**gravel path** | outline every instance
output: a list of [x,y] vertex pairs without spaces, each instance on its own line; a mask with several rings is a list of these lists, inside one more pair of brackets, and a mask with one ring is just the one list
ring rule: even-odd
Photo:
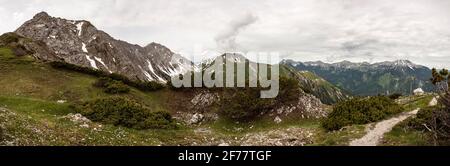
[[365,136],[359,139],[354,140],[350,142],[350,146],[376,146],[379,142],[385,133],[389,132],[395,125],[408,118],[411,116],[416,115],[419,110],[420,109],[416,109],[410,112],[403,113],[397,116],[390,119],[384,120],[376,124],[374,128],[369,130]]

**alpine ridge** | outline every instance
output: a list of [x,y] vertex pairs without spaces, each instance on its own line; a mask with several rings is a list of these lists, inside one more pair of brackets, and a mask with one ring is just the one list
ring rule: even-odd
[[14,32],[20,35],[38,41],[44,42],[47,46],[50,52],[54,53],[54,58],[51,59],[47,56],[36,57],[45,60],[49,60],[60,59],[69,63],[81,66],[95,68],[106,72],[124,75],[130,78],[145,81],[150,81],[167,82],[171,76],[184,73],[193,69],[193,63],[187,59],[173,52],[165,46],[153,42],[144,47],[115,39],[106,33],[98,29],[88,21],[82,20],[68,20],[61,18],[52,17],[45,12],[37,13],[31,20],[26,22]]
[[298,62],[291,60],[284,60],[280,63],[288,65],[300,71],[309,71],[314,73],[343,89],[350,92],[354,95],[367,95],[390,94],[396,93],[407,94],[412,94],[414,89],[421,88],[428,92],[433,91],[433,86],[429,80],[431,77],[431,70],[427,67],[415,64],[408,60],[401,60],[380,62],[371,64],[366,62],[356,63],[345,61],[334,63],[325,63],[320,61],[310,62]]

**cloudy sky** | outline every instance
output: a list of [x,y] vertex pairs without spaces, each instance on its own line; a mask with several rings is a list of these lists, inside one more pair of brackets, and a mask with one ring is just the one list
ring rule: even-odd
[[175,52],[188,56],[203,54],[211,55],[223,52],[277,52],[286,57],[302,61],[310,61],[321,60],[327,62],[335,62],[344,60],[376,62],[388,60],[405,59],[431,67],[450,67],[450,1],[446,0],[244,0],[94,0],[0,0],[0,33],[13,31],[24,22],[40,11],[45,11],[54,16],[79,20],[89,20],[99,29],[103,30],[118,39],[141,45],[145,45],[153,41],[166,45]]

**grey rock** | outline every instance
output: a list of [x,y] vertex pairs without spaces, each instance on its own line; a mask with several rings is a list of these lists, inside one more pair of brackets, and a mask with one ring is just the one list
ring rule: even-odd
[[36,14],[31,20],[26,22],[14,32],[20,35],[42,43],[25,46],[36,51],[35,57],[39,59],[53,61],[58,60],[62,60],[75,65],[94,68],[107,72],[121,74],[133,79],[144,81],[151,81],[166,82],[173,76],[192,70],[193,63],[179,55],[174,53],[166,47],[157,43],[151,43],[143,47],[115,39],[106,33],[98,29],[88,21],[82,20],[69,20],[53,17],[44,12]]

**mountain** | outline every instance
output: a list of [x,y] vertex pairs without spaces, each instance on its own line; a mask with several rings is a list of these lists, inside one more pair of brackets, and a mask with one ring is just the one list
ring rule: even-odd
[[383,94],[390,94],[394,93],[411,94],[414,89],[421,88],[426,91],[432,91],[433,87],[429,80],[431,77],[431,70],[427,67],[415,64],[407,60],[388,61],[371,64],[366,62],[358,63],[354,63],[347,61],[329,64],[320,61],[312,62],[298,62],[291,60],[283,60],[281,63],[292,67],[300,71],[309,71],[314,73],[343,89],[350,92],[354,95],[362,95],[360,96]]
[[36,15],[30,20],[26,22],[14,32],[27,38],[45,43],[52,55],[46,54],[39,54],[37,58],[45,60],[52,60],[59,59],[76,65],[93,68],[112,73],[116,73],[124,75],[132,79],[137,79],[143,81],[151,81],[166,82],[171,76],[183,73],[192,69],[192,62],[173,52],[163,45],[156,43],[151,43],[143,47],[123,41],[115,39],[106,33],[98,29],[88,21],[80,20],[68,20],[61,18],[50,17],[46,12],[41,12]]
[[298,80],[302,88],[305,92],[310,93],[320,99],[323,103],[327,104],[331,104],[348,99],[351,97],[350,93],[344,90],[343,90],[329,82],[323,78],[311,72],[307,71],[298,71],[294,68],[290,66],[282,64],[280,67],[280,71],[282,76],[294,78]]
[[[328,104],[332,104],[342,100],[348,99],[350,97],[349,93],[344,91],[317,75],[311,72],[303,71],[298,71],[294,68],[288,65],[283,64],[279,64],[280,77],[293,78],[299,82],[299,84],[303,91],[314,96],[319,99],[323,103]],[[213,59],[207,60],[202,63],[203,68],[213,66],[213,62],[219,58],[221,58],[224,65],[227,61],[236,64],[241,63],[245,63],[246,69],[246,78],[248,78],[249,73],[253,73],[256,78],[257,71],[259,63],[251,61],[242,55],[238,53],[227,53]],[[224,76],[226,73],[226,66],[224,66],[223,70]],[[274,67],[273,65],[269,65],[268,68]]]

